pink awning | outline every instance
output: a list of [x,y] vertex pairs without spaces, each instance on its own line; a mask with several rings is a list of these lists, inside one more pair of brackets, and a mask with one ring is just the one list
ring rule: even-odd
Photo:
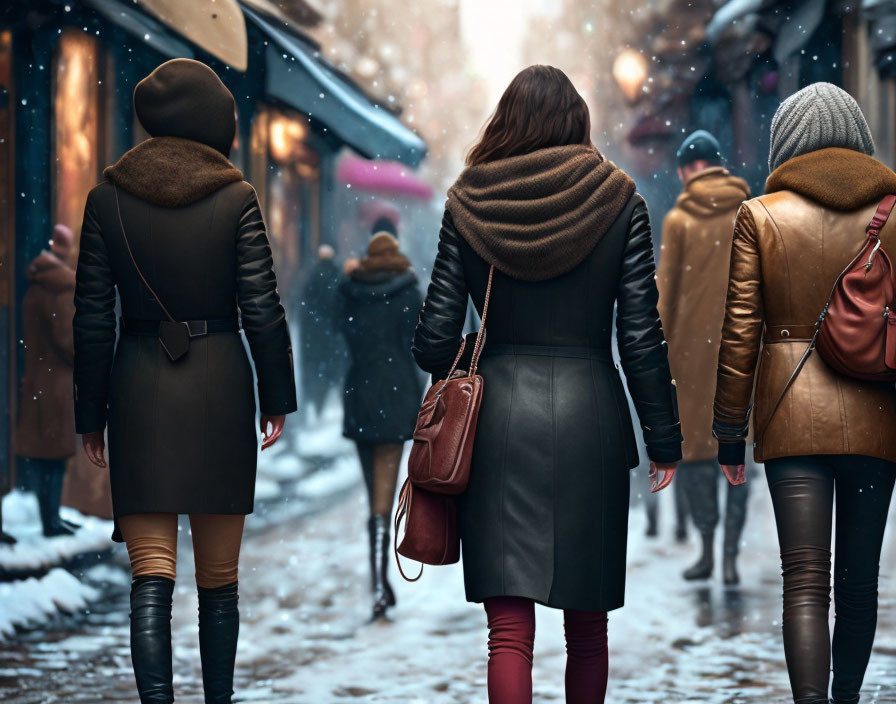
[[340,162],[337,169],[337,177],[339,181],[359,189],[394,196],[402,196],[429,200],[433,195],[433,190],[429,185],[417,177],[413,170],[398,162],[379,160],[367,160],[348,154]]

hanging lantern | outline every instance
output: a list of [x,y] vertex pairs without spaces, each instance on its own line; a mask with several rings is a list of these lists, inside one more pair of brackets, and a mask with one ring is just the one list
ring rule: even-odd
[[642,87],[647,79],[647,61],[642,54],[632,49],[625,49],[615,59],[612,70],[613,76],[625,97],[630,101],[636,100],[641,93]]

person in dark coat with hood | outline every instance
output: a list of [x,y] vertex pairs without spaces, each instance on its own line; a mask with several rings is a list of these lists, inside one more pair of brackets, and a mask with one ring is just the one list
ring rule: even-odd
[[[281,434],[285,415],[297,409],[289,331],[277,290],[271,252],[256,193],[227,158],[235,133],[234,98],[214,72],[199,61],[177,59],[164,63],[138,84],[133,97],[137,116],[152,138],[134,147],[104,172],[105,180],[90,191],[86,203],[78,265],[74,323],[75,421],[90,460],[105,468],[103,432],[108,427],[109,461],[117,540],[125,540],[132,566],[131,609],[131,653],[141,702],[174,702],[170,626],[179,514],[190,515],[199,601],[199,640],[206,702],[230,703],[239,624],[237,579],[239,551],[245,515],[252,512],[258,447],[253,372],[238,331],[242,322],[256,370],[264,450]],[[116,288],[122,311],[116,344]]]
[[19,409],[15,448],[37,497],[43,533],[47,537],[71,535],[76,527],[60,518],[59,511],[67,460],[75,454],[76,437],[72,396],[73,343],[72,320],[74,310],[75,272],[72,261],[74,235],[70,228],[57,223],[49,248],[42,251],[31,263],[26,273],[30,284],[22,303],[23,335],[25,346],[25,364]]
[[412,438],[422,396],[422,386],[410,348],[422,301],[416,278],[393,233],[377,232],[370,241],[367,254],[340,285],[341,303],[338,323],[349,347],[350,365],[345,381],[344,402],[344,435],[356,443],[369,499],[370,517],[368,522],[373,595],[373,618],[380,618],[396,601],[387,577],[391,546],[389,527],[404,442]]
[[[484,381],[468,489],[460,498],[458,509],[467,600],[484,603],[490,629],[488,683],[490,703],[530,704],[535,602],[564,610],[568,653],[566,682],[567,702],[603,702],[607,685],[607,612],[623,606],[630,469],[638,464],[638,454],[624,389],[610,350],[614,308],[621,363],[642,426],[656,491],[668,485],[681,454],[682,438],[657,301],[652,241],[646,206],[630,178],[601,155],[591,143],[588,107],[565,74],[552,66],[533,66],[521,72],[511,83],[448,196],[431,281],[413,344],[418,365],[438,378],[446,376],[460,346],[468,297],[482,314],[491,270],[494,266],[484,350],[479,369]],[[666,470],[658,482],[655,469]]]
[[318,259],[311,268],[303,285],[300,303],[301,375],[301,389],[305,406],[309,413],[320,414],[329,392],[340,384],[346,368],[347,354],[344,341],[335,326],[336,312],[339,297],[338,288],[342,275],[339,267],[335,260],[335,251],[331,245],[322,245],[318,250]]

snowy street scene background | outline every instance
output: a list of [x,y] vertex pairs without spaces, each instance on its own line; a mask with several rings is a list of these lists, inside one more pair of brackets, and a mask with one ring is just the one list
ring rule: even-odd
[[[55,257],[73,281],[87,194],[103,177],[103,169],[149,137],[134,112],[136,83],[169,58],[194,58],[210,66],[234,96],[237,127],[229,158],[254,188],[264,217],[281,299],[291,332],[299,411],[287,416],[283,437],[259,459],[254,512],[247,518],[239,566],[240,624],[233,701],[278,704],[482,704],[486,702],[487,628],[483,606],[466,602],[462,566],[427,567],[418,583],[406,583],[388,556],[397,603],[383,620],[371,620],[369,508],[356,445],[343,436],[343,399],[348,353],[330,313],[337,288],[364,256],[377,224],[387,222],[412,266],[421,297],[428,286],[448,189],[511,78],[532,63],[561,67],[589,107],[593,145],[633,178],[649,206],[655,254],[662,255],[662,221],[681,191],[675,152],[685,136],[703,128],[716,135],[725,165],[757,195],[765,191],[771,119],[782,100],[815,81],[833,82],[853,95],[867,117],[881,163],[896,166],[896,0],[286,0],[5,0],[0,9],[0,703],[11,704],[134,702],[137,698],[129,639],[130,566],[124,545],[114,543],[109,473],[90,464],[68,415],[42,418],[29,439],[41,449],[65,426],[71,450],[51,459],[23,454],[22,406],[45,399],[61,378],[59,364],[25,392],[26,360],[36,344],[25,335],[24,303],[37,263]],[[651,535],[646,454],[640,447],[641,465],[632,470],[626,606],[609,615],[610,676],[607,703],[792,702],[781,635],[782,579],[774,517],[762,465],[751,468],[749,508],[739,556],[740,584],[725,586],[722,579],[722,526],[717,530],[714,574],[707,580],[686,581],[682,574],[700,554],[700,537],[691,519],[685,540],[677,540],[672,487],[660,494],[658,535]],[[203,702],[197,621],[197,598],[189,520],[181,516],[173,620],[174,685],[178,703]],[[879,623],[861,701],[896,704],[896,524],[892,508],[881,561]],[[566,655],[561,611],[538,607],[534,670],[534,702],[563,702]],[[69,260],[53,254],[54,240],[70,239]],[[465,332],[479,324],[471,306]],[[706,369],[706,384],[715,384],[715,367]],[[405,446],[398,486],[407,474]]]

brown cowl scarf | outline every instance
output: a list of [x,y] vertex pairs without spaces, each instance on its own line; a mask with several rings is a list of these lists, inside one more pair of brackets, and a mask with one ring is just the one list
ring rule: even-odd
[[104,170],[104,176],[122,189],[142,200],[165,207],[182,207],[204,198],[225,185],[242,180],[243,175],[225,156],[215,149],[197,141],[175,137],[154,137],[139,144],[124,154],[117,163]]
[[885,195],[896,194],[896,174],[871,156],[853,150],[841,148],[826,148],[801,155],[788,160],[772,172],[766,183],[766,193],[786,190],[793,191],[828,208],[841,211],[851,211],[881,200]]
[[356,281],[371,283],[380,283],[410,270],[411,264],[405,255],[401,253],[397,239],[387,232],[382,232],[375,235],[371,240],[367,249],[367,255],[351,273],[350,278]]
[[512,278],[530,281],[547,280],[571,271],[586,258],[609,229],[635,192],[635,185],[630,177],[605,158],[593,146],[569,145],[542,149],[531,153],[468,167],[449,190],[447,206],[458,232],[482,258]]

